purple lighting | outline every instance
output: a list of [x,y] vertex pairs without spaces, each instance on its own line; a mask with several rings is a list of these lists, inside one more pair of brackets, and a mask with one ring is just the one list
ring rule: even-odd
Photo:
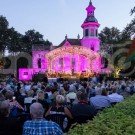
[[61,44],[57,46],[52,46],[51,44],[50,48],[38,50],[36,49],[32,51],[33,63],[33,68],[31,69],[19,69],[19,79],[22,80],[30,80],[32,79],[32,75],[41,72],[45,73],[46,72],[49,74],[56,74],[60,73],[72,75],[76,74],[80,74],[79,75],[83,72],[85,72],[89,75],[95,72],[96,73],[100,73],[101,71],[101,58],[99,54],[98,53],[100,50],[100,41],[98,37],[98,29],[100,25],[94,15],[94,12],[96,8],[92,5],[92,2],[90,2],[88,7],[86,8],[87,14],[86,18],[82,25],[81,26],[83,30],[83,35],[82,39],[79,38],[80,36],[78,35],[78,39],[69,39],[66,34],[64,41]]
[[19,71],[19,80],[26,80],[24,81],[28,80],[32,80],[33,69],[24,68],[20,68]]

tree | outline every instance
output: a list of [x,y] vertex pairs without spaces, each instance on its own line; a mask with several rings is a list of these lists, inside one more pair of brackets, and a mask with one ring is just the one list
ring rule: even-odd
[[45,45],[49,45],[49,46],[53,44],[48,40],[46,40],[42,43]]
[[15,30],[14,28],[9,28],[11,29],[8,29],[9,36],[9,40],[7,48],[8,48],[9,52],[13,52],[11,53],[17,52],[21,52],[22,50],[22,46],[21,45],[23,44],[22,39],[23,35],[22,35],[16,31]]
[[8,34],[8,28],[9,24],[6,18],[2,16],[0,16],[0,50],[3,54],[4,52],[9,40],[9,34],[8,36],[9,32]]
[[135,18],[132,20],[131,21],[128,25],[127,23],[127,25],[122,32],[122,35],[121,33],[122,37],[122,40],[127,40],[131,38],[135,35]]
[[120,30],[114,27],[110,28],[106,27],[99,33],[99,37],[101,40],[103,45],[104,44],[115,44],[119,42],[121,38]]
[[24,44],[23,49],[23,51],[27,52],[31,52],[32,48],[32,45],[35,44],[40,44],[44,42],[43,35],[38,32],[34,30],[27,30],[29,31],[25,32],[25,34],[22,39]]
[[134,6],[131,10],[130,14],[133,15],[135,12],[135,8]]

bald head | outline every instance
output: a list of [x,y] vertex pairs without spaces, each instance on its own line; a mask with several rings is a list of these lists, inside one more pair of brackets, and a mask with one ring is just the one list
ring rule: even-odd
[[43,118],[44,110],[43,106],[39,103],[35,102],[37,103],[33,103],[30,107],[30,114],[32,115],[34,119],[39,118]]

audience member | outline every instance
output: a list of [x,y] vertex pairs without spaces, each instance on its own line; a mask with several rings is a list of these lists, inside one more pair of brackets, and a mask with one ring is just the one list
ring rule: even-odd
[[41,104],[39,103],[33,103],[30,107],[30,113],[32,117],[32,120],[27,121],[24,123],[23,130],[23,134],[21,135],[63,135],[63,133],[59,125],[53,122],[49,121],[48,121],[43,118],[44,110]]
[[57,95],[56,98],[56,106],[54,106],[50,107],[45,116],[49,115],[50,114],[62,114],[67,116],[72,119],[72,117],[71,113],[68,108],[63,106],[63,105],[65,101],[65,100],[64,96],[60,95]]
[[21,135],[21,130],[22,132],[21,126],[17,120],[18,119],[12,118],[9,117],[10,111],[10,105],[8,100],[3,100],[5,101],[0,101],[0,135]]
[[108,95],[108,96],[110,99],[111,103],[117,102],[115,103],[120,102],[124,100],[124,97],[121,95],[117,93],[117,89],[118,88],[114,87],[112,89],[112,94]]

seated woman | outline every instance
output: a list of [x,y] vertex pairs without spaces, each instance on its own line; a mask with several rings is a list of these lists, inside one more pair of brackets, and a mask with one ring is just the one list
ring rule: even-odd
[[60,95],[57,95],[56,98],[56,105],[51,107],[50,107],[45,116],[47,116],[51,114],[60,114],[65,115],[71,119],[72,119],[72,115],[68,108],[63,106],[63,105],[65,101],[65,100],[64,96]]

